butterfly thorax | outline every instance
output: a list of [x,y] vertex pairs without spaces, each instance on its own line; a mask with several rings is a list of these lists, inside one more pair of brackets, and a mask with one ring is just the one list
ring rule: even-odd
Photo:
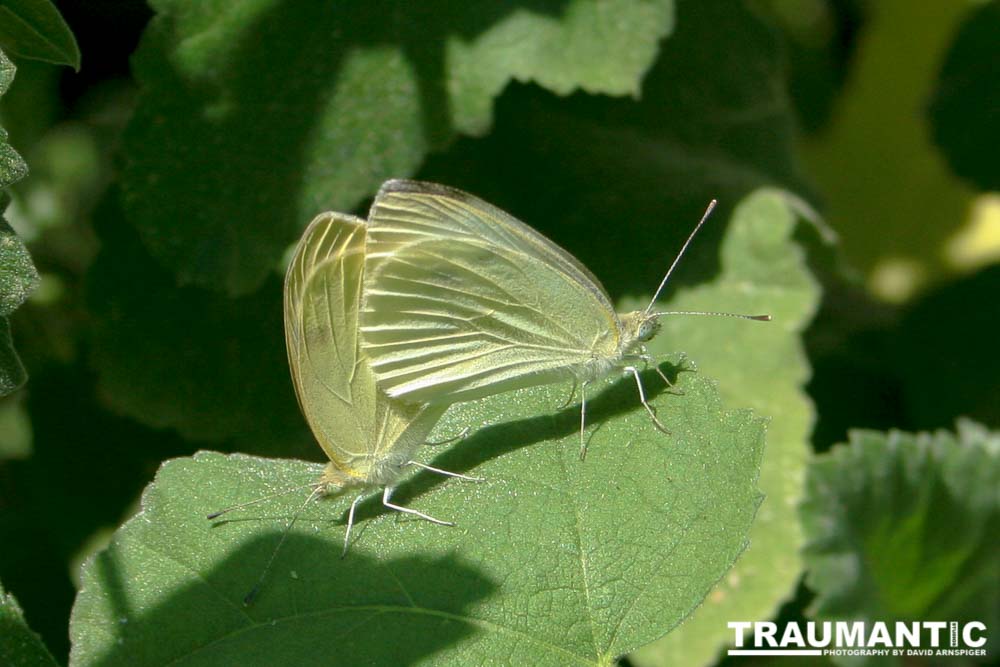
[[327,488],[326,495],[333,494],[342,489],[361,487],[380,487],[393,484],[400,478],[406,465],[411,460],[411,452],[409,448],[404,451],[394,451],[380,457],[365,455],[353,458],[349,464],[331,462],[325,468],[318,483]]
[[565,369],[578,382],[588,382],[601,379],[608,376],[625,365],[626,360],[634,359],[645,353],[644,344],[656,335],[660,328],[657,314],[648,314],[643,311],[635,311],[618,315],[617,341],[610,350],[595,349],[588,361],[573,368]]

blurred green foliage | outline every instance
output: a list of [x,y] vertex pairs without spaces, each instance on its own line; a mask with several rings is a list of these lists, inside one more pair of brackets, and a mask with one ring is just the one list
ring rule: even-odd
[[[282,257],[312,214],[329,208],[359,212],[384,178],[411,176],[464,188],[515,214],[569,250],[596,274],[617,302],[649,295],[710,197],[721,205],[679,267],[666,297],[691,309],[773,310],[771,325],[677,319],[657,340],[655,353],[686,353],[700,375],[716,379],[727,408],[753,407],[771,421],[759,479],[765,498],[746,555],[685,623],[633,660],[635,664],[713,664],[731,634],[718,614],[737,609],[762,619],[915,618],[937,611],[988,618],[998,604],[988,536],[997,513],[976,499],[974,482],[997,478],[996,430],[1000,428],[1000,377],[994,339],[1000,276],[997,266],[954,259],[960,236],[971,257],[997,257],[1000,213],[984,193],[1000,181],[995,155],[999,2],[631,0],[518,0],[508,3],[297,3],[286,0],[117,2],[3,2],[0,31],[0,304],[0,474],[0,582],[18,601],[0,592],[0,620],[18,637],[64,664],[70,651],[68,625],[82,562],[109,563],[120,546],[101,552],[112,531],[126,522],[163,460],[205,449],[322,460],[291,395],[280,314]],[[720,250],[746,240],[726,230],[754,201],[761,243],[780,230],[782,253],[737,276]],[[405,543],[391,558],[405,567],[452,567],[470,583],[453,602],[463,611],[506,592],[471,562],[408,555]],[[614,515],[640,485],[602,477],[589,459],[571,478]],[[295,555],[315,553],[333,573],[340,515],[333,512],[320,539],[294,532],[285,570],[297,568]],[[274,520],[238,526],[249,542],[219,558],[265,554],[287,510],[278,504],[261,513]],[[407,655],[415,659],[460,646],[467,630],[438,627]],[[837,556],[856,558],[858,539],[871,566],[864,586],[830,568]],[[440,458],[503,469],[511,450],[477,458],[458,445]],[[677,618],[644,609],[635,637],[666,632]],[[382,516],[364,538],[373,545],[356,566],[376,570]],[[604,437],[645,416],[609,410]],[[599,555],[639,559],[637,545],[608,545]],[[183,516],[184,488],[168,488],[180,522],[204,519]],[[442,495],[417,483],[410,499],[419,506]],[[519,406],[538,417],[561,414],[554,403]],[[610,401],[634,409],[634,395],[613,386]],[[916,602],[955,600],[975,582],[989,582],[950,607]],[[758,560],[773,557],[785,569],[761,574]],[[753,235],[733,261],[756,258]],[[654,402],[669,415],[672,395],[662,391]],[[657,472],[665,486],[690,482]],[[476,413],[477,425],[506,416]],[[801,525],[794,505],[805,494]]]

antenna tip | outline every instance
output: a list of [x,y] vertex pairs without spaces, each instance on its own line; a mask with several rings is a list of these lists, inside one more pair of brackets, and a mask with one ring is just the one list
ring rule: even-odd
[[759,315],[751,316],[750,319],[758,321],[772,321],[772,316],[768,314],[764,315]]
[[210,520],[217,518],[225,512],[223,511],[219,511],[208,514],[206,518]]

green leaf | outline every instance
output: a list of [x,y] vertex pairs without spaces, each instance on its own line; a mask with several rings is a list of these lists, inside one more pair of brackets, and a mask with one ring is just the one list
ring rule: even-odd
[[38,285],[39,277],[25,246],[2,217],[2,212],[6,207],[9,199],[5,192],[0,192],[0,397],[10,394],[26,382],[27,375],[13,345],[8,317],[27,297],[30,292]]
[[0,317],[0,397],[13,393],[27,381],[27,374],[13,346],[9,321],[6,317]]
[[[769,324],[708,317],[665,317],[662,332],[647,346],[654,355],[683,349],[700,372],[718,378],[721,396],[730,404],[747,405],[771,417],[761,469],[760,486],[765,498],[750,534],[750,547],[697,611],[677,631],[629,656],[637,666],[713,664],[720,649],[733,639],[726,623],[732,620],[764,620],[772,617],[780,605],[793,593],[803,567],[798,553],[803,541],[795,510],[801,498],[811,430],[815,417],[813,405],[803,389],[810,373],[801,338],[819,303],[819,286],[807,269],[803,251],[793,237],[801,210],[787,194],[763,189],[743,200],[732,215],[721,249],[721,273],[714,281],[671,295],[664,310],[717,310],[746,313],[770,313],[774,319]],[[622,305],[622,311],[646,305],[635,299]]]
[[204,518],[208,512],[315,481],[320,465],[205,452],[166,463],[145,493],[140,514],[119,529],[109,548],[87,563],[70,627],[76,664],[167,664],[273,663],[398,665],[433,658],[435,664],[611,665],[615,657],[670,630],[684,618],[741,553],[760,498],[755,482],[763,443],[763,422],[746,411],[724,412],[712,380],[666,365],[685,394],[667,394],[651,369],[643,377],[672,435],[659,432],[638,404],[633,381],[622,380],[588,400],[590,450],[585,462],[578,460],[579,405],[559,410],[569,386],[541,386],[452,407],[434,435],[446,439],[467,426],[480,429],[428,462],[443,469],[481,476],[484,482],[464,482],[423,471],[401,484],[393,501],[459,524],[446,528],[383,509],[377,494],[360,504],[356,537],[345,560],[338,559],[350,496],[309,504],[291,532],[254,606],[244,607],[240,600],[256,582],[287,521],[302,505],[306,490],[253,506],[214,526]]
[[[996,557],[996,537],[1000,532],[1000,435],[970,421],[959,421],[957,434],[946,432],[911,434],[900,432],[852,431],[847,445],[840,445],[810,463],[805,501],[800,512],[808,543],[804,553],[808,568],[807,583],[817,594],[809,613],[813,619],[864,621],[920,621],[930,619],[962,622],[976,620],[993,629],[1000,624],[1000,562]],[[842,664],[875,664],[872,659],[847,659]],[[899,658],[877,664],[904,664]],[[986,649],[996,655],[995,642]]]
[[[25,383],[27,375],[14,349],[7,317],[26,299],[28,294],[38,285],[39,277],[26,248],[2,216],[10,200],[6,192],[0,190],[0,397],[11,393]],[[27,175],[27,166],[17,152],[8,144],[6,131],[0,128],[0,188],[4,188]],[[0,49],[0,98],[5,94],[13,80],[16,68]]]
[[[0,188],[4,188],[24,177],[27,173],[27,166],[21,157],[7,142],[7,132],[0,127]],[[0,98],[6,93],[15,76],[16,68],[6,55],[0,49]],[[5,201],[0,208],[6,209]]]
[[510,80],[533,81],[562,94],[578,89],[609,94],[636,94],[640,78],[653,61],[659,41],[671,30],[671,0],[572,0],[545,10],[532,2],[382,4],[366,2],[304,3],[258,0],[238,4],[187,0],[160,0],[133,64],[144,93],[125,137],[127,211],[153,256],[174,272],[181,281],[241,295],[259,286],[303,225],[320,210],[352,210],[386,178],[412,175],[430,150],[443,147],[459,132],[481,134],[489,128],[492,100]]
[[990,151],[983,147],[1000,145],[1000,125],[996,121],[996,111],[1000,106],[1000,65],[995,57],[996,46],[1000,41],[1000,2],[993,0],[975,9],[963,21],[945,57],[929,109],[929,114],[934,139],[956,173],[984,191],[1000,190],[1000,171]]
[[13,595],[6,593],[0,584],[0,664],[10,667],[39,667],[58,664],[54,659],[38,635],[30,629],[24,619],[22,610]]
[[0,194],[0,317],[7,316],[14,312],[27,298],[30,293],[37,287],[40,279],[26,247],[3,218],[2,211],[7,205],[6,195]]
[[[720,200],[718,216],[724,218],[740,198],[762,186],[778,186],[806,196],[792,148],[792,116],[780,84],[783,68],[776,36],[741,4],[720,0],[679,3],[676,32],[663,43],[660,56],[644,80],[640,101],[576,95],[566,100],[532,87],[514,87],[498,104],[496,129],[486,139],[461,141],[452,151],[431,158],[419,178],[463,188],[505,209],[556,241],[584,263],[614,296],[652,292],[673,256],[712,197]],[[715,275],[721,226],[707,225],[689,252],[681,280],[706,280]],[[531,176],[505,181],[497,172]]]
[[4,0],[0,5],[0,46],[11,53],[24,58],[44,61],[60,65],[68,65],[79,71],[81,55],[73,34],[57,9],[50,0]]

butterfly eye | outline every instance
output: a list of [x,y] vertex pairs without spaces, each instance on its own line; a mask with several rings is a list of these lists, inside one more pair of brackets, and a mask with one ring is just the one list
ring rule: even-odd
[[660,325],[658,321],[653,319],[649,319],[642,322],[639,327],[637,334],[638,341],[646,342],[652,339],[660,329]]

